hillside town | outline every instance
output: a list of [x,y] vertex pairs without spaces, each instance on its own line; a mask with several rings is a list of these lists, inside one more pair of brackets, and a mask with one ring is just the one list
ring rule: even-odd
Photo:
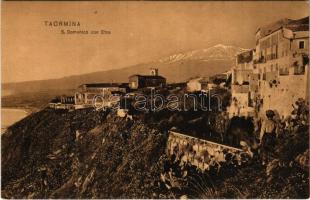
[[[254,138],[260,143],[264,134],[266,123],[279,123],[284,124],[283,129],[289,127],[297,114],[300,115],[299,107],[308,105],[309,85],[309,17],[296,20],[283,19],[263,27],[258,28],[255,37],[256,44],[253,49],[243,50],[236,55],[235,64],[229,71],[207,77],[194,77],[185,82],[179,83],[171,83],[164,77],[160,75],[158,68],[150,68],[149,74],[135,74],[130,76],[127,83],[86,83],[78,87],[74,96],[63,96],[53,99],[48,106],[53,109],[65,109],[72,110],[89,108],[100,109],[116,108],[118,116],[133,119],[134,115],[132,109],[140,110],[133,106],[139,103],[140,95],[146,95],[154,93],[168,97],[172,94],[178,95],[185,94],[185,96],[170,104],[165,105],[162,109],[169,109],[171,105],[175,108],[176,104],[184,100],[184,106],[181,110],[178,108],[174,110],[192,112],[197,110],[195,106],[199,103],[196,97],[205,93],[207,101],[210,113],[215,103],[218,110],[213,110],[220,118],[219,129],[216,133],[206,132],[202,130],[184,130],[178,129],[176,134],[172,134],[177,130],[171,129],[167,148],[170,153],[179,155],[183,146],[182,139],[178,139],[180,136],[188,142],[192,136],[199,142],[193,142],[193,146],[206,143],[206,146],[199,148],[194,151],[203,155],[204,149],[214,146],[213,141],[218,148],[222,149],[216,159],[223,160],[223,148],[235,151],[244,150],[247,154],[253,157],[252,147],[257,145]],[[236,117],[250,119],[254,125],[254,136],[235,136],[231,139],[227,132],[227,123]],[[185,160],[204,170],[210,167],[205,165],[206,156],[195,160],[187,157],[189,156],[196,157],[189,153]],[[145,105],[150,101],[150,106],[156,107],[159,101],[145,96]],[[302,120],[306,124],[308,116],[301,115]],[[227,104],[227,93],[230,97]],[[203,110],[202,102],[199,111]],[[145,109],[144,111],[157,111]],[[189,109],[185,107],[189,103]],[[208,123],[212,123],[208,117]],[[235,146],[240,149],[234,150]],[[181,154],[179,160],[183,159]],[[193,100],[187,97],[194,97]],[[164,101],[160,102],[162,106]],[[200,119],[202,115],[196,119]]]
[[281,118],[288,117],[295,108],[291,106],[299,99],[307,99],[309,92],[309,80],[308,75],[309,69],[309,48],[308,44],[309,38],[309,32],[308,17],[296,20],[284,19],[275,22],[264,27],[259,28],[255,34],[256,44],[255,48],[246,50],[236,55],[236,60],[235,64],[230,71],[208,77],[195,77],[189,80],[185,83],[173,84],[169,84],[169,80],[159,74],[158,69],[154,68],[150,69],[149,75],[144,75],[136,74],[129,77],[127,83],[86,83],[78,87],[74,97],[70,96],[65,96],[52,100],[49,106],[53,108],[78,109],[92,106],[95,95],[103,95],[106,99],[109,95],[133,93],[140,91],[146,88],[152,89],[180,87],[190,93],[195,92],[206,92],[219,87],[224,88],[231,91],[231,105],[226,109],[230,117],[237,116],[263,116],[266,111],[270,109],[276,111]]
[[[57,109],[78,109],[92,107],[95,95],[100,95],[106,99],[116,94],[120,94],[132,96],[140,92],[144,92],[148,89],[183,89],[189,93],[200,92],[207,92],[219,88],[223,88],[231,92],[231,104],[226,108],[230,118],[234,116],[239,116],[264,117],[264,113],[268,110],[274,110],[281,119],[288,117],[294,109],[293,104],[301,99],[306,100],[309,94],[309,80],[308,76],[309,70],[309,32],[308,17],[296,20],[284,19],[275,22],[264,27],[259,28],[255,34],[256,44],[255,48],[248,50],[244,50],[240,53],[236,55],[236,61],[234,66],[229,71],[208,77],[195,77],[183,83],[178,83],[170,84],[166,78],[160,75],[158,69],[151,68],[149,74],[145,75],[136,74],[129,77],[127,83],[86,83],[78,87],[74,96],[64,96],[54,99],[50,102],[49,107]],[[115,98],[111,102],[107,100],[105,106],[111,106],[120,101],[120,98]]]
[[[45,108],[12,126],[3,137],[4,144],[3,151],[8,152],[3,156],[6,197],[27,197],[31,198],[44,197],[112,198],[125,197],[129,193],[135,198],[224,198],[265,198],[276,197],[281,190],[281,198],[292,197],[308,197],[310,191],[306,188],[309,184],[308,172],[309,168],[309,143],[302,140],[309,137],[309,17],[298,19],[282,19],[258,28],[253,35],[255,42],[252,49],[243,49],[235,55],[235,62],[229,70],[207,76],[195,76],[181,82],[173,82],[166,78],[157,66],[149,66],[149,71],[139,74],[132,73],[126,82],[87,82],[78,86],[71,95],[55,96]],[[18,141],[23,145],[15,145],[12,151],[12,141]],[[283,189],[283,184],[294,189]],[[11,173],[20,169],[21,173]],[[266,193],[258,194],[261,189]],[[248,188],[240,192],[241,187]],[[23,134],[13,134],[19,131]],[[19,159],[24,162],[14,162]]]

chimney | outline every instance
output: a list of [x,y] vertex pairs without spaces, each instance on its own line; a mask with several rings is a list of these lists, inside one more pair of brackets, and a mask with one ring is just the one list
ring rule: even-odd
[[150,71],[150,75],[154,76],[158,76],[158,68],[151,68]]

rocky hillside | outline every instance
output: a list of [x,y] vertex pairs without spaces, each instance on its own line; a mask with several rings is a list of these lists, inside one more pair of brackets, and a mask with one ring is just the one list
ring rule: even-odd
[[[207,173],[203,173],[191,166],[183,166],[172,158],[165,157],[165,148],[168,135],[166,131],[173,126],[180,127],[190,121],[190,117],[178,116],[174,113],[140,114],[134,116],[134,120],[127,120],[119,117],[112,111],[77,110],[70,112],[45,109],[31,115],[10,127],[2,136],[2,162],[1,193],[3,198],[178,198],[183,197],[200,198],[309,198],[309,167],[308,126],[302,125],[279,140],[276,157],[266,166],[262,166],[258,158],[244,166],[224,166],[213,168]],[[199,128],[205,122],[201,121],[191,125]]]
[[166,134],[155,129],[149,128],[138,121],[132,122],[105,112],[97,112],[90,110],[76,111],[67,113],[50,110],[42,110],[21,121],[10,128],[7,133],[2,135],[2,197],[7,198],[116,198],[127,197],[136,198],[159,197],[152,194],[159,195],[155,177],[159,177],[159,172],[156,163],[164,150]]

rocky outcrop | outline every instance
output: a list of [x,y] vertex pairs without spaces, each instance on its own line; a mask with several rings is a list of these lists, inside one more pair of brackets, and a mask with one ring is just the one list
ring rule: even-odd
[[[181,129],[192,127],[201,130],[214,130],[206,124],[210,116],[205,115],[203,119],[195,120],[200,113],[172,113],[166,112],[133,114],[133,118],[119,117],[116,112],[109,111],[101,112],[89,109],[70,111],[44,109],[27,117],[9,128],[6,133],[2,134],[2,163],[1,192],[3,198],[188,198],[305,198],[309,197],[308,150],[309,129],[307,125],[300,125],[292,132],[285,133],[278,139],[276,157],[266,166],[262,166],[256,154],[253,161],[240,166],[224,165],[212,167],[207,171],[203,172],[192,165],[184,165],[174,156],[167,156],[165,152],[168,138],[168,131],[172,126]],[[240,120],[231,124],[229,133],[237,135],[241,132],[247,133],[247,130],[236,129]],[[193,124],[188,125],[186,122],[191,120]]]
[[2,196],[6,198],[119,198],[123,197],[138,198],[145,198],[158,197],[158,189],[159,171],[157,161],[164,152],[166,137],[165,133],[146,126],[138,120],[134,122],[123,118],[117,117],[115,113],[101,112],[90,110],[79,110],[71,112],[57,111],[45,109],[28,117],[8,129],[7,133],[2,135]]

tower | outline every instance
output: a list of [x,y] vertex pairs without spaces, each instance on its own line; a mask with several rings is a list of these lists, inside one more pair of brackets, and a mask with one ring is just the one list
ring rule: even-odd
[[150,75],[154,76],[158,76],[158,68],[150,68]]

